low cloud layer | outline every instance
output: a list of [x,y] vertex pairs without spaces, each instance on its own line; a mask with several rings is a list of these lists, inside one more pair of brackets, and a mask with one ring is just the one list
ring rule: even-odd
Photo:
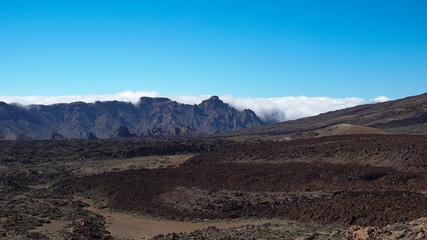
[[114,94],[94,95],[96,94],[86,95],[77,95],[55,96],[0,96],[0,101],[8,103],[17,103],[25,106],[26,105],[36,104],[39,105],[49,105],[59,103],[68,103],[82,101],[80,102],[92,103],[96,101],[111,101],[115,100],[120,101],[136,103],[141,96],[154,97],[159,97],[161,96],[158,92],[154,91],[126,91]]
[[364,104],[382,102],[391,100],[383,96],[372,99],[365,99],[352,97],[348,98],[311,97],[301,96],[285,96],[287,97],[267,98],[224,98],[225,101],[230,103],[230,104],[238,109],[250,108],[258,114],[264,120],[280,121],[291,120],[299,118],[317,115],[326,112],[355,106]]
[[[240,110],[247,109],[252,109],[262,120],[270,122],[275,122],[295,119],[315,115],[326,112],[351,107],[358,105],[372,103],[382,102],[391,100],[384,96],[380,96],[374,99],[367,99],[351,97],[347,98],[314,97],[298,96],[290,96],[271,98],[253,98],[249,97],[243,98],[237,98],[230,95],[219,96],[223,101]],[[110,101],[115,100],[129,102],[137,104],[140,97],[144,96],[151,97],[166,97],[181,103],[192,104],[197,104],[210,97],[210,95],[190,96],[165,96],[155,91],[126,91],[115,94],[95,95],[79,95],[57,96],[28,96],[18,97],[0,96],[0,101],[8,103],[17,103],[23,105],[37,104],[48,105],[58,103],[69,103],[79,101],[90,103],[97,101]]]

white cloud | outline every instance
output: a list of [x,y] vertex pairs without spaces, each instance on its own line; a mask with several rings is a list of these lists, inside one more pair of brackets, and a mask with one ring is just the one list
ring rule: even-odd
[[380,97],[373,99],[353,98],[355,97],[345,98],[313,97],[299,96],[291,96],[272,98],[236,98],[225,96],[223,98],[225,102],[229,102],[233,106],[240,110],[247,108],[251,109],[260,117],[265,120],[271,120],[280,121],[289,120],[316,115],[326,112],[351,107],[358,105],[372,103],[381,102],[391,100],[385,97]]
[[115,100],[120,101],[136,103],[141,96],[154,97],[159,97],[161,96],[158,92],[154,91],[129,91],[120,92],[115,94],[110,94],[98,95],[94,94],[88,95],[77,95],[55,96],[0,96],[0,101],[8,103],[18,103],[22,105],[29,105],[33,104],[44,105],[49,105],[57,103],[68,103],[80,101],[90,103],[97,101],[111,101]]
[[[247,109],[253,110],[261,119],[269,121],[280,121],[291,120],[303,117],[311,116],[330,111],[352,107],[357,105],[380,102],[389,101],[390,99],[384,96],[380,96],[374,99],[367,99],[351,97],[347,98],[314,97],[298,96],[290,96],[271,98],[253,98],[249,97],[243,98],[237,98],[230,95],[219,96],[223,101],[240,110]],[[39,104],[46,105],[58,103],[69,103],[79,101],[90,103],[97,101],[110,101],[114,100],[137,103],[140,97],[144,96],[151,97],[166,97],[178,102],[188,104],[197,104],[210,97],[210,95],[190,96],[164,96],[155,91],[126,91],[115,94],[95,95],[79,95],[57,96],[20,96],[16,97],[0,96],[0,101],[8,103],[18,103],[22,105]]]
[[[169,98],[177,102],[187,104],[198,104],[202,102],[202,101],[207,99],[211,97],[213,95],[206,95],[192,96],[188,96],[182,95],[184,96],[167,96],[167,98]],[[225,100],[223,99],[221,98],[221,100]]]
[[391,99],[385,96],[379,96],[375,98],[374,101],[377,102],[384,102],[392,100]]

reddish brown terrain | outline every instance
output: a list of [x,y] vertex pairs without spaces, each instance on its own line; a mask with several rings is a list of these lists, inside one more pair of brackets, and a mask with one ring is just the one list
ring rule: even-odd
[[230,146],[230,148],[225,148],[198,155],[189,160],[185,165],[193,165],[209,163],[228,162],[264,162],[273,163],[296,162],[305,162],[316,163],[320,162],[340,164],[353,164],[375,166],[391,167],[400,170],[418,172],[427,170],[427,153],[426,149],[427,143],[427,137],[424,135],[343,135],[341,136],[330,136],[319,138],[298,139],[290,141],[270,142],[265,142],[258,144],[245,144],[238,146]]
[[[109,207],[119,210],[134,211],[150,216],[184,220],[248,218],[278,218],[326,224],[334,223],[346,225],[379,226],[408,221],[427,216],[427,197],[426,154],[427,136],[388,135],[358,135],[354,136],[338,136],[298,140],[286,142],[249,143],[198,154],[177,168],[132,170],[91,176],[64,181],[56,186],[57,189],[85,192],[92,191],[107,199]],[[386,165],[392,167],[378,167]]]

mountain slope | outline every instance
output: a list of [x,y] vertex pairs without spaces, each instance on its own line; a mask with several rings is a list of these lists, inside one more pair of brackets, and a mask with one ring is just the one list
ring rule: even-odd
[[292,135],[296,133],[316,130],[339,124],[350,124],[383,129],[396,133],[413,134],[427,134],[427,93],[424,94],[386,102],[373,104],[361,105],[354,107],[325,113],[315,116],[273,124],[251,129],[247,129],[226,134],[226,136],[281,136]]
[[356,134],[361,135],[373,134],[377,135],[384,134],[392,134],[394,133],[381,129],[375,128],[355,125],[349,124],[336,124],[338,125],[334,125],[324,128],[322,128],[317,130],[299,133],[295,134],[292,138],[302,138],[321,137],[326,136],[347,135],[352,135]]
[[132,133],[144,132],[150,129],[157,128],[173,133],[178,129],[187,128],[204,133],[219,132],[226,132],[251,127],[256,127],[264,124],[252,110],[239,111],[221,101],[218,97],[214,96],[197,105],[181,104],[166,98],[154,98],[142,97],[137,105],[130,103],[115,101],[88,103],[78,102],[67,104],[41,105],[31,105],[26,107],[0,102],[0,136],[8,136],[13,133],[36,139],[47,139],[53,132],[57,132],[68,138],[86,138],[90,132],[101,138],[109,137],[122,125],[127,126]]

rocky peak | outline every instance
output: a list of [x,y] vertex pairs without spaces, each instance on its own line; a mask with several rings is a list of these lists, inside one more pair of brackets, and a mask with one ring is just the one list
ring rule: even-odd
[[173,101],[168,98],[156,97],[158,98],[154,98],[154,102],[157,103],[164,103],[171,102]]
[[146,97],[141,97],[139,101],[139,105],[155,105],[162,104],[170,102],[173,102],[170,99],[166,98],[158,97],[154,98]]
[[220,100],[218,96],[213,96],[208,99],[203,101],[199,105],[199,106],[205,109],[215,109],[220,108],[224,109],[229,107],[229,105],[225,103],[221,100]]
[[213,101],[221,101],[218,96],[214,96],[216,95],[212,96],[208,99],[206,100],[210,101],[208,100]]
[[138,104],[141,105],[152,105],[154,101],[154,98],[146,97],[141,97],[139,100]]

